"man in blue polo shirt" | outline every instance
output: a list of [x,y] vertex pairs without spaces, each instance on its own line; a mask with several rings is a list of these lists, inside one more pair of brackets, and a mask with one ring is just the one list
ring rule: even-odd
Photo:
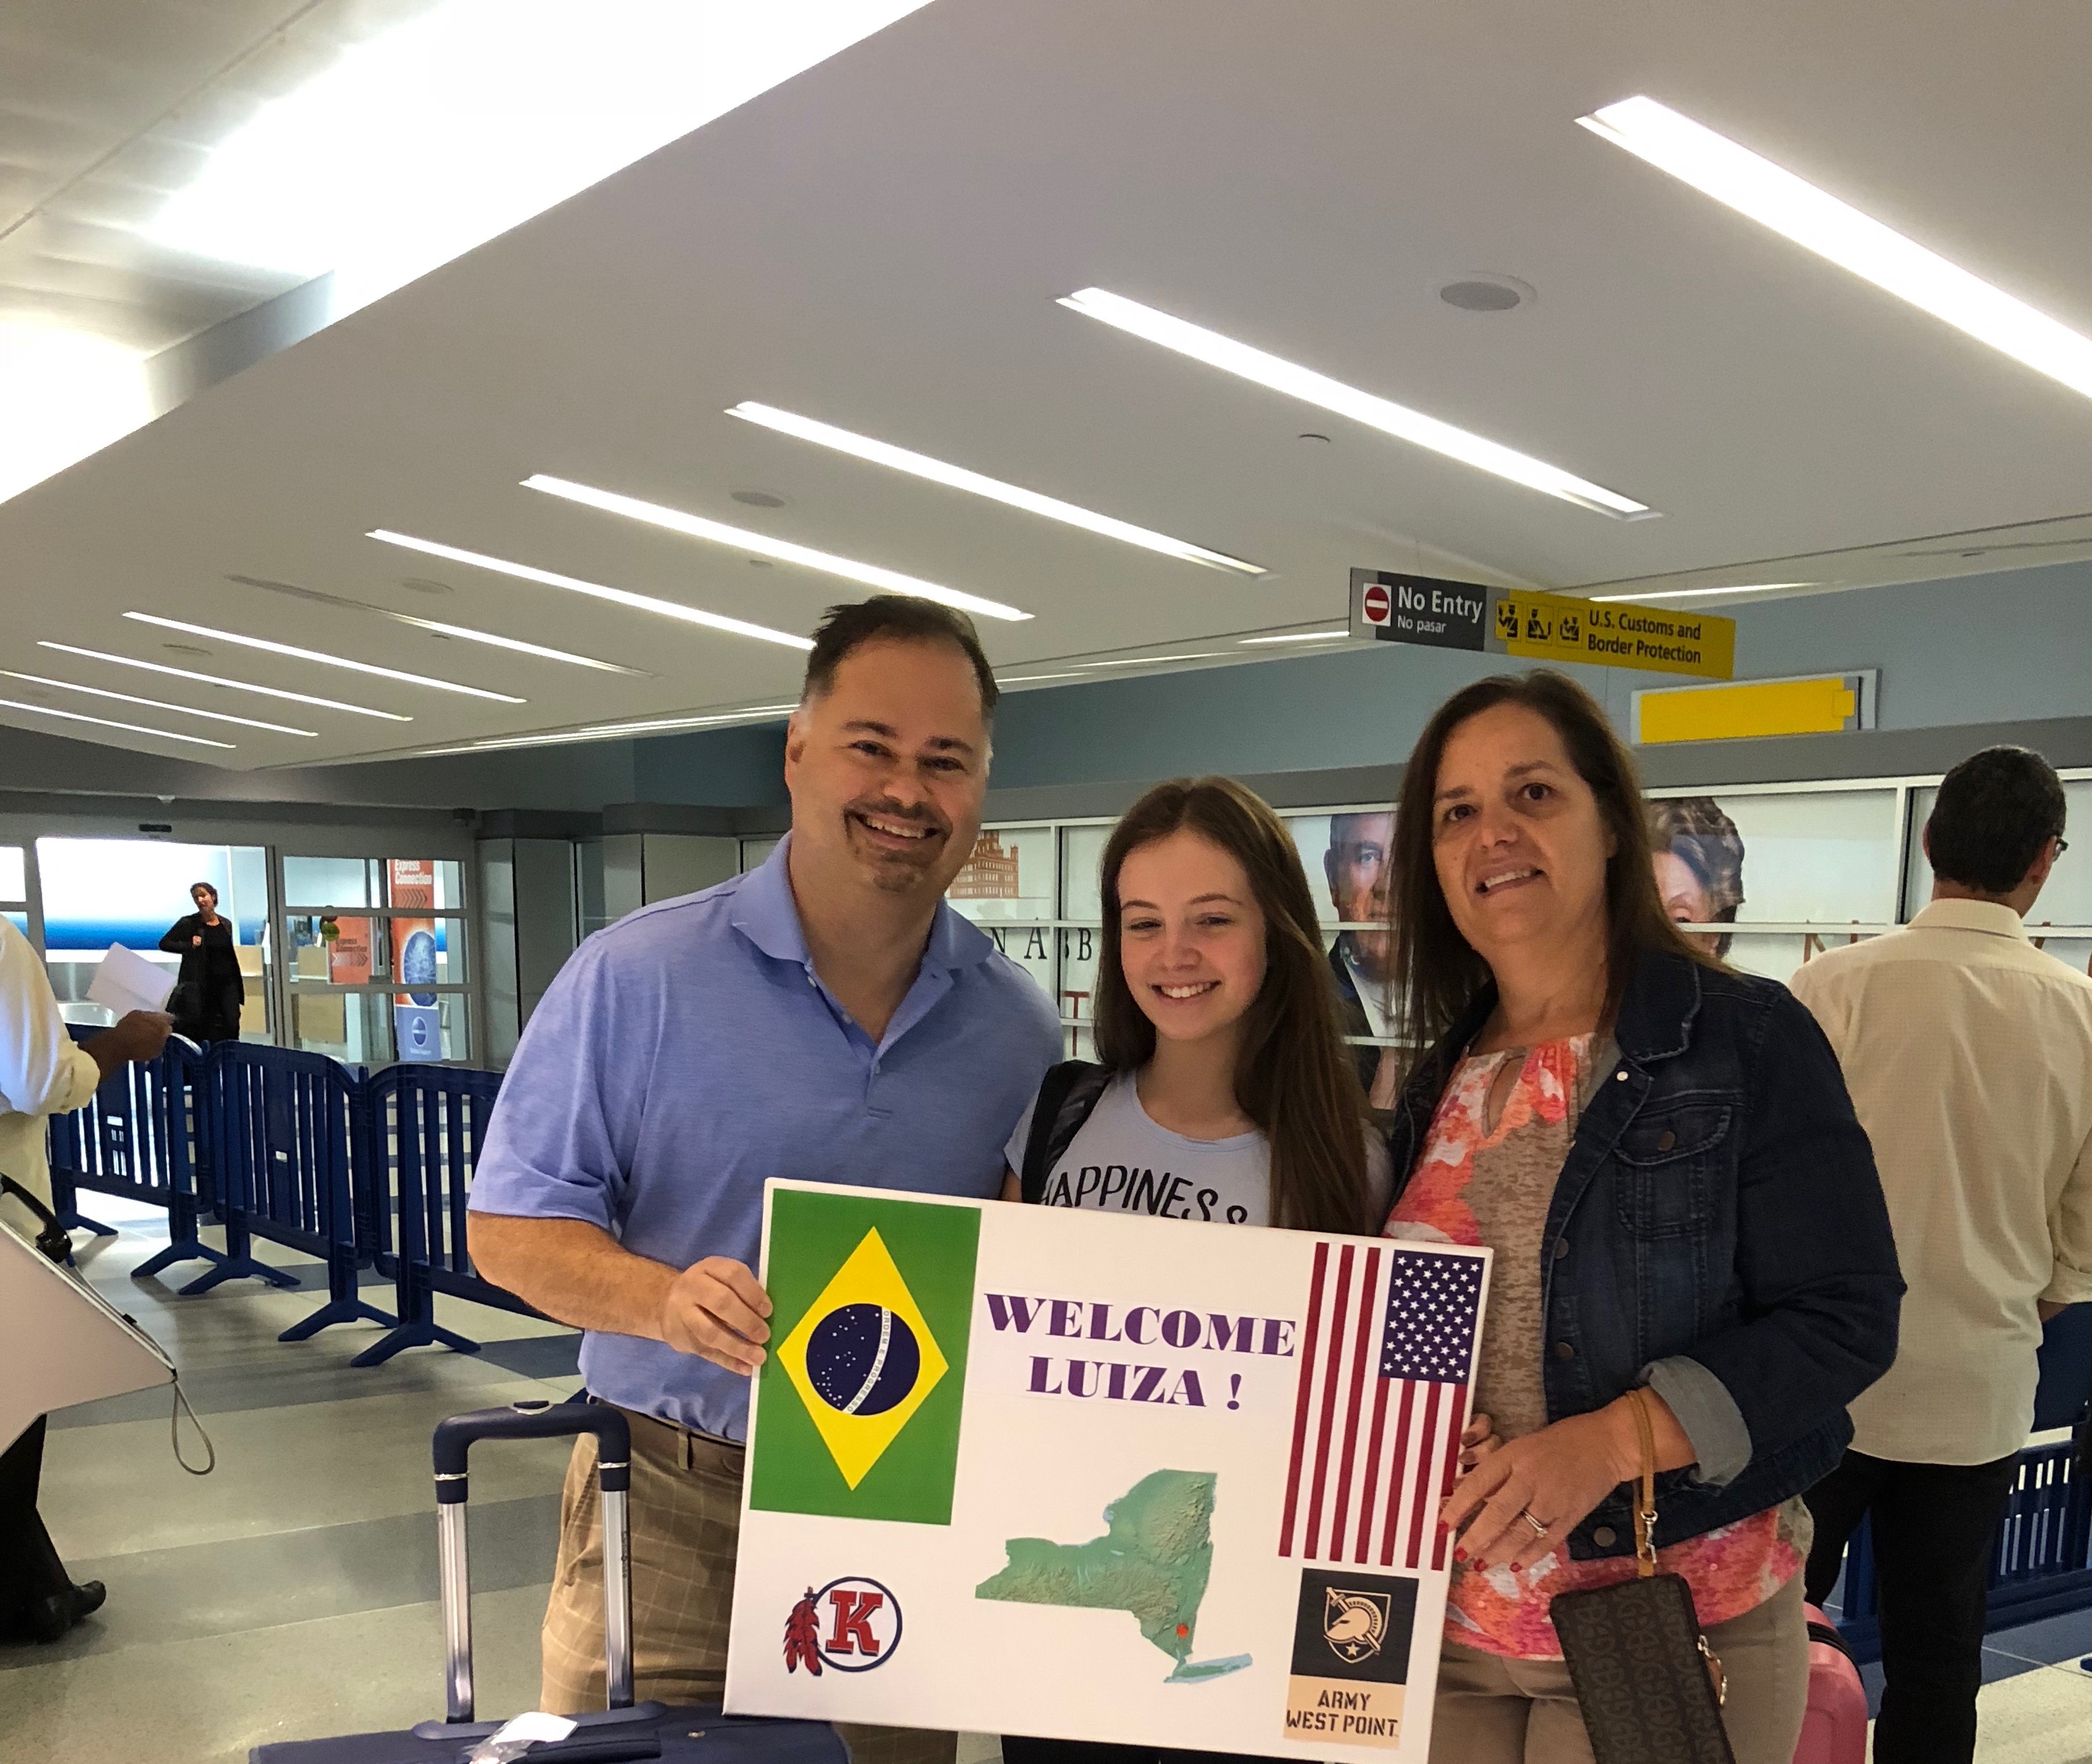
[[[587,940],[545,995],[518,1047],[474,1177],[471,1247],[478,1270],[550,1315],[586,1329],[581,1366],[590,1391],[633,1417],[631,1512],[636,1693],[673,1702],[715,1702],[722,1695],[750,1374],[764,1357],[770,1303],[755,1278],[764,1180],[774,1176],[987,1197],[1000,1190],[1003,1144],[1061,1047],[1057,1013],[1034,983],[942,899],[974,845],[983,805],[996,684],[968,619],[922,599],[880,597],[832,610],[817,632],[785,749],[793,830],[762,868],[715,888],[644,908]],[[543,1708],[570,1712],[603,1703],[601,1541],[590,1440],[578,1443],[564,1490],[560,1553],[543,1634]],[[950,1764],[953,1736],[902,1729],[846,1729],[856,1764]]]

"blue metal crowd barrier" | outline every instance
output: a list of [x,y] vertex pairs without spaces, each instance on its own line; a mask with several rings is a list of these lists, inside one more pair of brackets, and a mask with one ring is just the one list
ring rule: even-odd
[[[214,1199],[207,1058],[202,1050],[177,1037],[152,1062],[120,1067],[109,1076],[83,1109],[51,1119],[48,1152],[55,1210],[62,1225],[110,1236],[115,1230],[80,1213],[77,1197],[82,1189],[164,1207],[168,1213],[168,1245],[134,1270],[135,1277],[149,1278],[177,1262],[197,1259],[219,1264],[227,1258],[197,1235]],[[84,1044],[100,1030],[71,1024],[72,1039]]]
[[[295,1288],[298,1279],[252,1253],[257,1236],[305,1253],[326,1266],[329,1301],[279,1338],[300,1340],[336,1322],[368,1321],[390,1326],[387,1335],[352,1363],[377,1365],[408,1347],[435,1344],[470,1353],[480,1344],[434,1319],[438,1292],[535,1317],[538,1313],[473,1270],[466,1244],[466,1197],[502,1078],[495,1072],[438,1065],[398,1065],[371,1076],[322,1055],[255,1044],[221,1042],[205,1052],[176,1038],[158,1059],[114,1072],[83,1111],[53,1119],[50,1141],[54,1201],[67,1227],[113,1232],[78,1211],[79,1191],[106,1192],[166,1208],[170,1244],[133,1272],[145,1279],[176,1262],[200,1258],[212,1265],[179,1291],[194,1296],[239,1278]],[[357,1277],[365,1268],[394,1283],[397,1318],[362,1300]],[[197,1231],[205,1221],[223,1225],[225,1249],[202,1242]],[[79,1042],[99,1032],[76,1027]]]
[[480,1343],[435,1322],[434,1296],[442,1293],[533,1316],[538,1314],[517,1298],[477,1274],[468,1253],[466,1210],[471,1175],[479,1157],[502,1080],[499,1073],[434,1065],[398,1065],[374,1074],[366,1088],[372,1215],[391,1219],[395,1235],[377,1251],[376,1266],[395,1279],[398,1326],[351,1362],[358,1366],[378,1365],[407,1348],[437,1343],[464,1352],[478,1352]]
[[370,1257],[358,1245],[351,1160],[352,1133],[362,1101],[362,1076],[321,1055],[242,1043],[221,1043],[210,1055],[210,1090],[227,1259],[179,1290],[186,1296],[207,1292],[227,1279],[254,1277],[279,1286],[296,1287],[296,1279],[252,1256],[252,1239],[257,1236],[315,1257],[326,1265],[330,1300],[319,1310],[283,1332],[279,1339],[301,1340],[335,1323],[361,1320],[390,1325],[396,1320],[361,1298],[357,1275]]

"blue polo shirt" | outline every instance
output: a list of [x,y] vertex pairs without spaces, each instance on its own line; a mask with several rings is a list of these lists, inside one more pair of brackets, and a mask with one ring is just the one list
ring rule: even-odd
[[[491,1214],[583,1219],[609,1231],[631,1252],[681,1269],[713,1254],[758,1265],[764,1181],[771,1177],[983,1197],[998,1192],[1005,1140],[1061,1048],[1056,1011],[1038,986],[980,931],[940,902],[915,981],[879,1042],[849,1018],[814,973],[787,874],[788,839],[759,869],[705,891],[646,907],[586,940],[534,1011],[506,1076],[473,1182],[471,1209]],[[584,1338],[580,1365],[589,1390],[608,1401],[720,1438],[745,1438],[748,1380],[655,1340],[592,1331]]]

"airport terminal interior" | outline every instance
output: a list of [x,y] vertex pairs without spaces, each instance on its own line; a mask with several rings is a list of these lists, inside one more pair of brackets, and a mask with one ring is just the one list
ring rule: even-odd
[[[2045,958],[2092,974],[2092,153],[2083,100],[2092,11],[2038,0],[1747,0],[1724,7],[1385,0],[13,0],[0,6],[0,902],[79,1043],[189,975],[175,931],[210,890],[239,994],[217,1044],[129,1069],[48,1130],[54,1201],[79,1278],[166,1351],[192,1417],[162,1382],[50,1409],[37,1507],[69,1574],[107,1599],[55,1640],[0,1639],[0,1758],[240,1764],[256,1746],[407,1727],[445,1711],[445,1637],[429,1433],[459,1411],[576,1396],[581,1338],[478,1272],[465,1240],[473,1164],[521,1037],[582,942],[646,907],[784,867],[787,736],[815,628],[832,606],[898,594],[970,618],[999,688],[980,830],[944,896],[1036,989],[1070,1060],[1094,1059],[1112,826],[1159,779],[1224,774],[1271,804],[1297,847],[1364,1081],[1414,1053],[1385,1003],[1395,807],[1410,753],[1439,704],[1485,675],[1557,668],[1598,704],[1640,774],[1666,912],[1711,959],[1772,982],[1910,924],[1934,898],[1925,831],[1950,770],[1986,747],[2033,748],[2060,778],[2068,829],[2025,929]],[[1990,1559],[1975,1758],[1990,1764],[2092,1762],[2092,1304],[2048,1322],[2034,1412]],[[568,1442],[482,1446],[469,1507],[480,1712],[534,1708]],[[1884,1684],[1871,1562],[1858,1543],[1828,1604],[1877,1711]],[[987,1720],[960,1734],[958,1764],[1000,1756]]]

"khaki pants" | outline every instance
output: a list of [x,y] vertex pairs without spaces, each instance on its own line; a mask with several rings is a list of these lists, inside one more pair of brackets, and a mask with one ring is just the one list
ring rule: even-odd
[[[1514,1660],[1450,1642],[1443,1648],[1432,1732],[1431,1764],[1591,1764],[1593,1757],[1565,1663],[1559,1660]],[[1727,1674],[1722,1719],[1738,1764],[1792,1764],[1806,1707],[1809,1660],[1801,1576],[1797,1574],[1774,1596],[1742,1617],[1708,1628],[1707,1641]]]
[[[698,1438],[628,1411],[633,1447],[629,1499],[635,1697],[672,1704],[716,1704],[722,1701],[743,1472],[742,1449]],[[593,1436],[577,1439],[563,1490],[559,1554],[543,1629],[541,1708],[564,1714],[602,1707],[606,1701],[602,1539]],[[953,1764],[956,1736],[948,1733],[838,1724],[855,1764]]]

